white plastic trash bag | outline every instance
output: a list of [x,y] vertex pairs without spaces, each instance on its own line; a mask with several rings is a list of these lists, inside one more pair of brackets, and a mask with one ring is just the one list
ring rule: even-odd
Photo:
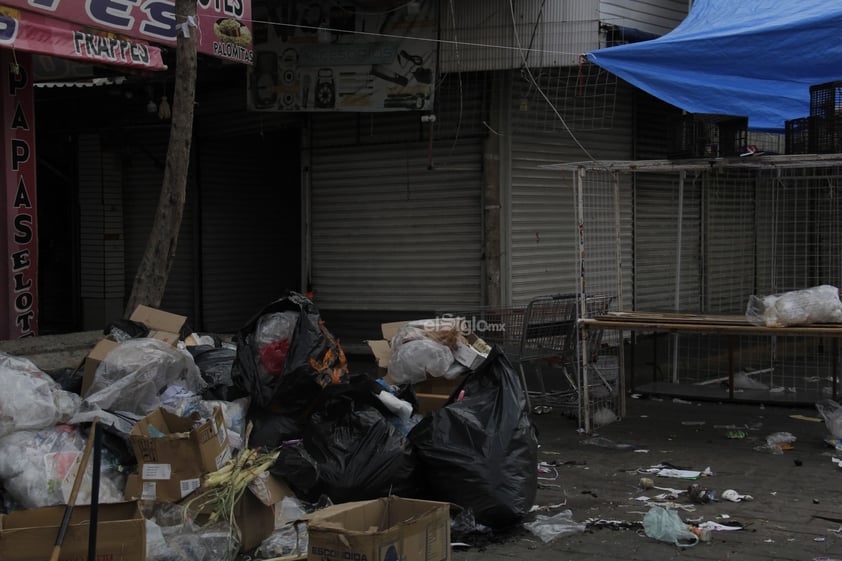
[[842,304],[840,300],[838,287],[830,285],[821,285],[805,289],[770,295],[763,297],[754,295],[750,296],[746,310],[746,320],[755,325],[769,327],[780,327],[818,323],[842,323]]
[[[86,442],[77,426],[58,425],[38,431],[18,431],[0,439],[0,479],[6,492],[24,508],[35,508],[68,503]],[[123,498],[124,477],[112,468],[116,462],[108,451],[103,451],[103,457],[98,501],[105,503],[120,502]],[[77,504],[90,504],[93,458],[88,463],[77,497]]]
[[28,359],[0,353],[0,433],[0,437],[10,434],[15,431],[46,428],[67,421],[78,411],[81,401],[78,395],[62,390],[60,385]]
[[448,347],[430,339],[419,339],[406,342],[394,349],[388,365],[389,376],[395,384],[416,383],[426,380],[427,376],[438,377],[444,377],[455,360],[453,354]]
[[105,359],[98,365],[94,381],[84,403],[87,407],[113,410],[145,415],[164,405],[161,395],[168,386],[178,386],[189,393],[200,394],[207,386],[191,355],[155,338],[135,338],[122,343],[109,352]]

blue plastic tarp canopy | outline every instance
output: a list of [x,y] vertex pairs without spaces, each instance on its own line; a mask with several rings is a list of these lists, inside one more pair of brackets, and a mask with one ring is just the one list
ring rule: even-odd
[[759,130],[783,130],[785,121],[810,115],[810,86],[842,81],[842,2],[837,0],[696,0],[684,21],[668,34],[652,40],[596,50],[586,54],[589,60],[643,90],[664,101],[691,113],[743,116],[749,119],[749,128]]

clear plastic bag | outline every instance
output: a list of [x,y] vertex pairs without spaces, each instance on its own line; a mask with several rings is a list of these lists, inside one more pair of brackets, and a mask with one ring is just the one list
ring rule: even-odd
[[191,355],[153,337],[128,340],[114,348],[98,366],[95,379],[84,401],[85,407],[123,411],[144,415],[164,405],[160,396],[168,386],[178,386],[193,394],[200,394],[207,386]]
[[0,438],[15,431],[47,428],[67,421],[78,411],[81,401],[78,395],[62,390],[60,385],[28,359],[0,353],[0,387],[2,387],[2,398],[0,398]]
[[292,522],[276,530],[262,542],[255,552],[256,558],[271,558],[300,555],[308,551],[308,535],[306,522],[301,521],[296,522]]
[[818,411],[824,420],[826,427],[833,437],[838,439],[842,438],[842,406],[838,403],[830,399],[818,401],[815,405]]
[[838,287],[830,285],[821,285],[810,288],[765,296],[750,295],[746,310],[746,320],[755,325],[769,327],[779,327],[817,323],[842,323],[842,304],[840,300]]
[[545,543],[549,543],[558,538],[584,532],[586,528],[585,524],[576,522],[572,519],[572,510],[565,510],[553,515],[536,515],[535,520],[531,522],[524,523],[524,527],[538,537]]
[[643,522],[644,532],[648,537],[674,544],[679,547],[690,547],[694,546],[698,543],[699,539],[689,528],[688,524],[683,522],[676,511],[657,506],[652,508],[644,515]]
[[[37,431],[18,431],[0,439],[0,479],[9,495],[24,508],[35,508],[67,503],[86,442],[78,428],[66,424]],[[114,458],[107,450],[103,450],[100,476],[99,501],[105,503],[118,502],[122,500],[125,481],[119,471]],[[90,500],[93,461],[89,462],[78,491],[77,504],[89,504]]]
[[419,339],[406,342],[394,349],[388,365],[389,374],[395,384],[416,383],[426,380],[427,376],[438,377],[445,377],[454,361],[453,353],[448,347],[430,339]]

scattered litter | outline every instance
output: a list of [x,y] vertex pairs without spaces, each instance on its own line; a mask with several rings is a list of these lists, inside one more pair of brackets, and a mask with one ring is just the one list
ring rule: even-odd
[[721,495],[722,499],[733,502],[752,501],[754,498],[750,495],[745,495],[739,494],[736,490],[728,489],[723,491]]
[[632,444],[619,443],[603,437],[594,437],[581,441],[581,444],[591,445],[606,448],[621,450],[636,450],[638,447]]
[[731,439],[742,439],[746,438],[747,434],[745,431],[737,430],[731,430],[726,433],[726,438]]
[[774,454],[781,454],[785,451],[794,449],[793,443],[796,441],[796,437],[792,434],[788,432],[776,432],[767,436],[766,440],[766,444],[755,448],[757,450],[769,450]]
[[704,488],[695,483],[689,486],[687,491],[691,501],[695,503],[702,504],[717,501],[716,491],[714,490]]
[[565,502],[548,505],[534,505],[530,508],[529,512],[535,512],[540,511],[551,510],[565,506],[566,506],[567,502],[565,499]]
[[618,420],[618,416],[611,409],[606,407],[602,407],[593,413],[592,418],[594,425],[598,427],[603,426],[609,424]]
[[702,523],[698,524],[698,527],[707,529],[711,531],[734,531],[743,530],[744,528],[741,523],[734,522],[728,525],[722,524],[712,521],[707,521]]
[[824,537],[815,537],[813,540],[813,541],[818,542],[825,542],[826,540],[826,538]]
[[681,425],[688,426],[700,426],[705,424],[705,421],[682,421]]
[[524,527],[538,537],[545,543],[549,543],[560,537],[576,534],[584,532],[586,528],[585,524],[574,521],[572,517],[572,511],[568,509],[553,515],[537,515],[533,522],[524,523]]
[[833,437],[838,438],[842,438],[842,406],[838,403],[830,399],[825,399],[816,403],[815,406],[823,419],[826,427]]
[[743,372],[739,372],[734,375],[734,389],[755,390],[766,390],[770,389],[768,385],[753,379],[749,375],[749,373]]
[[626,530],[634,530],[636,531],[642,529],[642,523],[637,521],[632,522],[620,520],[610,520],[595,518],[585,520],[584,524],[588,530],[597,529]]
[[671,401],[673,401],[673,403],[684,404],[692,405],[692,402],[679,398],[675,398]]
[[659,465],[651,466],[650,468],[641,470],[644,473],[648,473],[656,475],[660,477],[664,477],[684,479],[697,479],[700,477],[714,475],[709,466],[701,471],[675,468],[665,464],[661,464]]
[[643,518],[643,524],[644,532],[648,537],[674,544],[679,547],[691,547],[696,545],[699,541],[699,537],[690,530],[687,524],[683,522],[675,511],[656,506],[651,509]]
[[823,422],[823,419],[804,415],[797,414],[795,415],[791,415],[788,417],[796,420],[800,420],[819,423]]
[[647,449],[636,449],[632,451],[636,453],[649,453],[649,450]]

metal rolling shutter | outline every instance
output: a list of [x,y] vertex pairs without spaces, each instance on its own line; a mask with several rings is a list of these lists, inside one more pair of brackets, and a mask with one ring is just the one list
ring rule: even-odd
[[431,310],[477,304],[481,299],[482,181],[482,147],[479,139],[434,142],[432,153],[434,168],[428,170],[428,142],[406,141],[377,146],[354,146],[314,149],[311,155],[311,281],[320,308],[339,310]]
[[94,134],[78,136],[79,176],[80,240],[80,292],[85,304],[83,321],[85,329],[102,329],[106,322],[120,316],[123,311],[125,291],[124,286],[125,281],[123,224],[124,204],[121,189],[119,153],[104,150],[99,136]]
[[[160,197],[169,139],[169,123],[146,128],[135,128],[124,131],[123,140],[128,156],[124,158],[123,181],[123,195],[124,201],[126,266],[125,271],[126,293],[130,292],[134,278],[146,247],[151,226]],[[164,296],[160,308],[195,319],[194,309],[193,222],[192,189],[189,181],[186,201],[175,256],[169,276]]]
[[300,230],[300,200],[299,131],[295,129],[239,136],[203,137],[199,144],[198,169],[202,170],[197,180],[201,187],[201,255],[203,328],[208,331],[223,333],[236,331],[267,304],[281,296],[285,289],[300,290],[301,235]]
[[[635,255],[634,286],[635,308],[640,310],[669,312],[676,311],[689,312],[700,312],[700,246],[701,226],[700,215],[701,181],[688,174],[684,184],[683,205],[680,246],[678,237],[680,196],[678,174],[641,173],[636,176],[634,251]],[[677,274],[679,277],[679,309],[675,307]],[[678,255],[681,251],[680,273],[678,269]]]
[[[544,132],[546,125],[535,121],[536,110],[522,111],[522,100],[530,97],[530,84],[514,76],[511,115],[513,135],[511,147],[510,226],[511,303],[521,304],[538,295],[559,292],[575,292],[577,287],[576,232],[572,180],[569,171],[561,172],[540,167],[549,164],[589,160],[587,156],[566,131]],[[575,137],[595,159],[630,159],[632,150],[631,89],[622,85],[617,92],[612,127],[599,130],[572,130]],[[623,177],[624,185],[621,189],[621,219],[623,231],[629,232],[631,221],[631,197],[630,180]],[[631,244],[623,244],[624,262],[630,256]],[[536,103],[533,92],[529,105]],[[627,241],[631,237],[624,234],[623,239]]]
[[755,191],[756,180],[754,172],[743,170],[729,170],[725,179],[714,173],[706,174],[702,196],[704,201],[704,280],[705,284],[703,309],[704,313],[741,314],[745,312],[748,295],[753,293],[755,286],[756,256]]

